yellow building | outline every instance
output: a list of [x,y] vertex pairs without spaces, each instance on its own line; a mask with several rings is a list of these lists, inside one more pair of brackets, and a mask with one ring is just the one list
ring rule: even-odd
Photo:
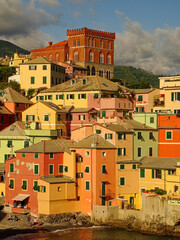
[[30,61],[31,57],[30,58],[30,54],[24,55],[20,54],[16,52],[15,54],[14,52],[14,58],[11,58],[10,63],[9,61],[9,66],[11,67],[15,67],[19,68],[21,63],[24,63]]
[[76,200],[76,185],[74,181],[70,178],[65,176],[61,176],[60,175],[56,176],[49,176],[41,177],[38,181],[38,197],[37,195],[38,203],[38,214],[46,214],[48,215],[53,214],[58,214],[62,213],[75,212],[76,210],[75,206]]
[[27,125],[31,123],[32,122],[36,122],[37,128],[37,129],[48,130],[57,130],[58,134],[58,137],[65,137],[67,136],[66,117],[67,112],[65,109],[61,108],[54,104],[50,102],[38,101],[40,102],[38,102],[27,109],[22,113],[22,121],[27,123]]
[[61,83],[65,81],[65,68],[49,60],[44,57],[39,57],[37,58],[29,61],[25,63],[21,63],[20,66],[20,81],[21,89],[26,91],[24,92],[27,92],[29,88],[30,89],[45,89]]
[[49,100],[58,105],[69,106],[73,106],[76,108],[92,108],[100,109],[101,107],[101,101],[105,99],[115,98],[115,94],[116,94],[119,88],[119,85],[105,78],[97,76],[85,76],[75,79],[75,78],[63,83],[42,91],[35,97],[31,100],[34,102],[38,101],[42,96],[45,99]]
[[139,167],[140,174],[139,177],[139,191],[140,209],[142,206],[142,197],[141,199],[142,192],[151,190],[160,189],[167,191],[167,194],[177,192],[180,188],[180,158],[157,157],[156,157],[145,157],[141,159]]

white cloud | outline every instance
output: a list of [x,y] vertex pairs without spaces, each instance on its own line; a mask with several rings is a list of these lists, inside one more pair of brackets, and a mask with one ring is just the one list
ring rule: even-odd
[[147,70],[152,72],[156,74],[175,74],[180,73],[180,52],[178,51],[180,48],[180,28],[178,27],[174,29],[169,27],[162,29],[156,29],[152,34],[142,29],[141,25],[137,22],[133,22],[126,18],[125,28],[123,33],[117,33],[115,43],[115,65],[129,65]]
[[73,14],[74,17],[77,18],[81,16],[82,16],[82,12],[80,11],[75,11]]
[[46,5],[52,7],[56,7],[60,5],[60,4],[59,0],[39,0],[40,3],[44,5]]
[[123,16],[124,14],[125,13],[118,11],[120,10],[115,10],[115,14],[118,16]]

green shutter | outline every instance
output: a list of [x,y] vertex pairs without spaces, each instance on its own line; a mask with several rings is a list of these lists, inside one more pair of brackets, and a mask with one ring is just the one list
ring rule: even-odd
[[35,69],[36,71],[37,67],[35,64]]
[[69,95],[67,93],[67,101],[69,99]]
[[126,148],[124,148],[124,156],[126,156]]
[[163,178],[162,177],[162,172],[163,171],[159,170],[159,179]]
[[174,101],[174,93],[172,91],[171,96],[171,101]]
[[142,107],[142,112],[144,112],[144,107]]
[[62,101],[64,98],[64,94],[62,94]]
[[38,186],[38,192],[40,192],[40,186]]
[[12,172],[13,174],[14,170],[14,164],[12,162],[10,165],[10,172]]
[[78,99],[80,99],[80,94],[78,94]]
[[125,185],[125,178],[123,177],[121,178],[120,179],[120,185],[123,185],[121,186]]
[[63,165],[59,165],[59,173],[63,173]]
[[107,139],[107,134],[105,134],[105,139]]
[[136,107],[136,112],[138,112],[138,107]]
[[72,94],[72,99],[74,99],[74,94]]
[[119,147],[118,149],[118,156],[122,155],[121,154],[121,151]]
[[26,123],[28,120],[28,115],[26,115]]
[[88,181],[86,181],[85,189],[88,190],[90,190],[90,182]]
[[102,111],[102,117],[106,117],[106,111]]
[[120,164],[120,169],[123,170],[125,169],[125,165],[124,164]]
[[31,65],[29,65],[29,70],[31,70]]
[[98,93],[95,93],[94,96],[95,99],[98,99]]
[[43,76],[43,84],[46,84],[47,82],[47,80],[46,76]]
[[31,115],[33,116],[33,121],[35,121],[35,115]]
[[36,96],[36,101],[38,101],[38,96]]
[[141,178],[145,178],[145,169],[140,169],[140,176]]
[[152,169],[152,178],[154,178],[154,169]]
[[56,95],[56,100],[58,100],[58,95]]
[[112,134],[110,134],[110,139],[112,139]]
[[39,174],[39,165],[34,165],[34,174]]
[[45,95],[45,100],[47,100],[47,95]]
[[84,94],[84,99],[86,99],[86,94]]

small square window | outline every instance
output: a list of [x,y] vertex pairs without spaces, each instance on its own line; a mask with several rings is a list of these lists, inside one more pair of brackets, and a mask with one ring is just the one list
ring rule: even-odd
[[150,123],[154,123],[154,117],[150,117]]
[[86,166],[85,168],[85,172],[88,173],[89,173],[90,169],[89,166]]
[[88,151],[86,151],[85,154],[86,157],[89,157],[90,156],[90,152]]
[[125,165],[124,164],[120,164],[120,169],[123,170],[125,169]]
[[49,121],[49,115],[44,115],[44,121]]
[[59,165],[59,173],[63,173],[63,165]]
[[106,165],[102,165],[102,173],[105,174],[107,173],[106,169]]
[[25,158],[26,154],[24,153],[22,153],[22,158]]
[[142,139],[142,135],[141,132],[138,132],[138,139]]
[[125,184],[125,179],[126,178],[122,177],[120,179],[120,186],[124,186]]
[[106,151],[103,151],[102,154],[103,157],[106,157]]
[[54,159],[54,154],[52,153],[50,153],[49,156],[50,159]]
[[64,172],[68,172],[68,166],[64,166]]
[[34,153],[34,158],[37,159],[39,158],[39,153]]
[[11,148],[13,144],[12,145],[12,140],[8,140],[10,141],[7,141],[7,147],[10,148]]
[[172,131],[166,131],[166,139],[168,140],[172,140]]
[[132,169],[136,170],[135,169],[137,168],[136,165],[137,164],[132,164]]

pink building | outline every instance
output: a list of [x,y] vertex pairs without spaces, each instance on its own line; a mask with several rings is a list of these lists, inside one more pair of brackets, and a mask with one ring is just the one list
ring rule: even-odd
[[97,121],[97,110],[93,108],[74,108],[71,112],[71,131],[82,126],[91,125]]
[[65,67],[65,71],[67,78],[71,79],[72,78],[73,78],[77,76],[86,76],[87,74],[87,68],[83,67],[79,65],[77,65],[74,63],[57,62],[58,65]]
[[157,96],[159,96],[160,90],[161,89],[156,89],[150,88],[152,89],[135,89],[134,91],[136,95],[136,112],[152,112],[153,110],[154,105],[154,101]]

